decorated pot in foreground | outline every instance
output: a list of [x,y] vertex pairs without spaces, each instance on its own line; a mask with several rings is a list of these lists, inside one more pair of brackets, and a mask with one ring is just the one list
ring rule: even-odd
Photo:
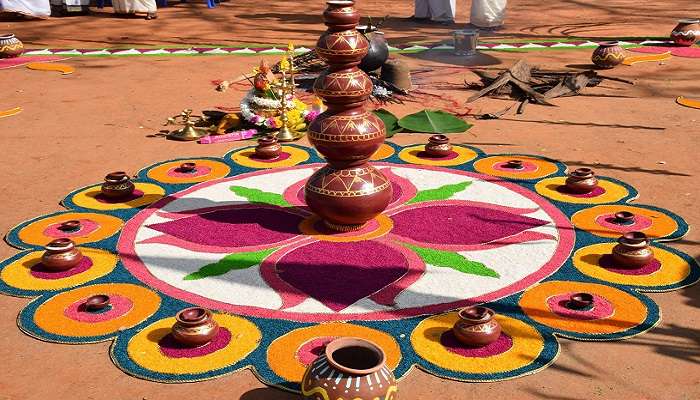
[[449,142],[449,138],[444,135],[439,134],[437,135],[433,135],[429,137],[429,141],[425,148],[425,153],[432,157],[445,157],[451,154],[452,150],[452,146]]
[[565,182],[565,188],[568,192],[573,193],[582,194],[589,193],[597,187],[598,181],[593,170],[589,168],[578,168],[569,174]]
[[616,266],[626,268],[638,268],[647,264],[653,260],[654,256],[653,252],[649,245],[649,241],[646,235],[641,232],[627,232],[618,239],[618,244],[612,249],[612,256]]
[[173,325],[171,334],[176,341],[185,346],[195,347],[209,343],[217,334],[219,330],[219,325],[213,318],[212,311],[199,307],[191,307],[179,311],[176,316],[176,323]]
[[13,34],[0,34],[0,59],[5,58],[11,58],[20,56],[24,50],[24,46],[22,42]]
[[359,229],[368,221],[380,214],[390,203],[392,196],[392,189],[390,181],[378,170],[369,164],[363,166],[343,169],[336,169],[331,166],[325,166],[312,175],[307,182],[305,188],[305,199],[308,206],[323,219],[325,224],[332,229],[339,231],[350,231]]
[[103,196],[110,198],[115,198],[115,199],[127,197],[133,193],[135,186],[128,175],[124,171],[111,172],[105,176],[105,181],[101,187],[101,192]]
[[501,326],[494,318],[496,313],[488,308],[480,306],[474,306],[472,307],[467,307],[459,311],[459,319],[454,325],[452,330],[455,337],[463,344],[470,347],[480,347],[485,346],[494,342],[498,339],[501,333]]
[[696,19],[681,19],[673,30],[670,36],[671,40],[677,45],[684,46],[691,46],[700,40],[700,20]]
[[601,42],[598,47],[594,51],[591,59],[594,64],[600,68],[608,69],[616,66],[622,63],[626,57],[624,49],[619,44],[619,42],[613,41],[609,42]]
[[45,246],[45,251],[42,256],[41,263],[46,269],[56,271],[63,271],[68,270],[78,265],[83,260],[83,255],[72,240],[65,238],[59,238],[52,241]]
[[327,399],[340,400],[393,400],[397,398],[397,387],[393,373],[386,365],[384,352],[375,344],[367,340],[356,338],[340,338],[333,341],[326,346],[324,354],[317,358],[307,369],[302,380],[301,387],[303,398],[309,400]]

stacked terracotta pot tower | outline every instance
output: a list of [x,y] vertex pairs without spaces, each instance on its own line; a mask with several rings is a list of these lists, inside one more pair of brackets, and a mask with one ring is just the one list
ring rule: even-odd
[[327,1],[327,8],[323,15],[328,29],[317,41],[316,53],[329,63],[329,68],[319,76],[314,85],[314,92],[325,101],[328,109],[311,124],[308,136],[311,142],[329,163],[314,174],[307,182],[305,188],[306,201],[311,210],[321,217],[329,228],[339,231],[350,231],[358,229],[385,209],[390,201],[392,194],[391,182],[379,171],[367,163],[370,158],[385,140],[385,128],[383,122],[371,112],[365,109],[365,104],[371,94],[373,85],[367,74],[357,67],[368,51],[368,40],[355,29],[361,17],[354,7],[354,1],[336,1]]

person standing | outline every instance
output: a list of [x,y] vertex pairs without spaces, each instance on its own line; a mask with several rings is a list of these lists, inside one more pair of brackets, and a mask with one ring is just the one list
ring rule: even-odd
[[155,0],[112,0],[114,12],[118,14],[124,14],[145,13],[148,20],[157,18],[157,6]]
[[424,21],[429,21],[444,24],[450,24],[454,23],[456,12],[456,0],[415,0],[415,10],[413,20]]
[[49,0],[0,0],[0,12],[5,12],[21,14],[30,17],[44,19],[49,18],[51,11]]

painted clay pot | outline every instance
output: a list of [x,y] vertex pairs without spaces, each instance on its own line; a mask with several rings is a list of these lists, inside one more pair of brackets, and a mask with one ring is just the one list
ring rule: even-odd
[[598,47],[594,51],[591,58],[593,63],[600,68],[607,69],[612,68],[622,63],[626,57],[624,49],[619,44],[619,42],[613,41],[609,42],[601,42]]
[[354,69],[353,68],[337,71],[333,71],[327,70],[321,73],[314,83],[313,89],[315,94],[324,99],[324,104],[328,106],[339,105],[343,107],[351,108],[361,106],[372,93],[373,85],[371,80],[367,74],[361,70]]
[[588,293],[576,293],[571,295],[566,305],[567,308],[577,310],[585,309],[593,304],[594,299],[592,295]]
[[[327,226],[338,231],[349,231],[361,228],[365,223],[383,211],[389,204],[392,194],[392,185],[382,173],[368,164],[370,158],[384,142],[386,129],[380,118],[363,108],[372,91],[371,79],[357,67],[368,52],[369,41],[354,28],[357,21],[350,26],[344,23],[351,21],[338,19],[336,9],[341,5],[336,1],[330,1],[324,16],[328,30],[320,37],[315,52],[329,64],[328,70],[320,75],[314,84],[314,92],[327,104],[327,110],[319,115],[309,126],[308,139],[329,164],[312,175],[305,185],[306,203],[312,211],[322,218]],[[354,15],[354,1],[341,2],[345,13]]]
[[213,318],[212,311],[199,307],[191,307],[179,311],[176,315],[176,323],[173,325],[171,333],[174,339],[184,346],[194,347],[203,345],[209,343],[217,334],[219,330],[219,325]]
[[0,34],[0,59],[5,58],[12,58],[20,56],[23,53],[24,49],[23,43],[13,34]]
[[365,26],[358,26],[358,31],[363,34],[369,43],[368,52],[359,64],[359,68],[364,71],[369,73],[378,69],[386,62],[389,56],[389,49],[383,32],[377,31]]
[[354,1],[340,0],[334,1],[326,1],[327,7],[323,14],[325,24],[331,29],[336,30],[346,30],[353,29],[360,22],[360,14],[354,7]]
[[432,157],[445,157],[451,154],[452,150],[452,146],[449,142],[449,138],[444,135],[439,134],[437,135],[433,135],[429,137],[429,141],[427,145],[425,145],[425,153]]
[[63,271],[68,270],[78,265],[83,258],[83,255],[75,245],[73,241],[67,238],[59,238],[52,241],[47,245],[41,259],[41,263],[46,269],[56,271]]
[[332,71],[355,67],[359,65],[361,61],[367,53],[369,48],[369,43],[363,34],[354,29],[349,30],[333,31],[329,29],[318,39],[316,47],[316,53],[323,59],[329,63],[329,67]]
[[578,168],[569,174],[566,180],[566,190],[572,193],[582,194],[589,193],[597,187],[598,181],[593,170],[589,168]]
[[628,268],[639,268],[647,264],[653,260],[654,256],[653,251],[649,245],[650,242],[645,234],[641,232],[627,232],[618,239],[618,244],[612,249],[612,257],[617,267]]
[[178,172],[185,173],[192,173],[196,171],[196,163],[192,162],[186,162],[184,163],[183,163],[177,168]]
[[523,169],[523,164],[522,160],[518,160],[514,159],[512,160],[508,160],[505,164],[504,166],[507,168],[514,169]]
[[635,215],[632,213],[628,211],[619,211],[621,212],[616,212],[614,215],[613,223],[620,225],[630,225],[635,223]]
[[113,172],[106,175],[105,180],[101,187],[101,192],[103,196],[110,198],[122,198],[127,197],[133,193],[135,186],[128,175],[122,171],[116,171],[118,172]]
[[255,149],[255,156],[262,159],[273,159],[279,157],[281,149],[281,145],[279,144],[277,139],[273,136],[266,136],[258,139],[258,144]]
[[380,214],[390,203],[392,196],[391,183],[380,171],[368,164],[358,167],[342,169],[336,169],[331,166],[325,166],[312,175],[307,182],[305,188],[305,199],[308,206],[323,219],[324,223],[331,229],[339,231],[350,231],[359,229],[368,221]]
[[700,20],[696,19],[682,19],[678,21],[678,25],[674,28],[670,36],[671,40],[677,45],[682,46],[691,46],[700,40]]
[[93,311],[98,311],[104,309],[109,306],[110,302],[110,297],[107,295],[102,294],[98,295],[94,295],[85,300],[84,306],[86,310]]
[[332,399],[375,400],[373,399],[392,400],[397,399],[397,387],[393,373],[386,365],[386,358],[384,353],[376,344],[363,339],[346,337],[334,340],[327,345],[323,354],[310,364],[305,373],[301,383],[302,397],[307,400]]
[[309,140],[326,159],[328,163],[338,169],[357,166],[365,164],[385,140],[385,128],[383,122],[373,113],[360,107],[335,113],[328,110],[317,117],[310,125],[308,135]]
[[471,307],[467,307],[459,311],[459,318],[452,329],[454,336],[463,344],[470,347],[480,347],[485,346],[494,342],[499,338],[501,331],[500,325],[494,318],[495,312],[488,308],[480,306],[475,306]]
[[78,220],[70,220],[62,223],[58,226],[58,229],[63,232],[74,232],[80,229],[81,227],[81,222]]

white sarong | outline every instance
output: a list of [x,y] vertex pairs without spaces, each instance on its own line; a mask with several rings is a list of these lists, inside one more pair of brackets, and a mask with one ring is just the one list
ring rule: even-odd
[[156,14],[157,8],[155,0],[112,0],[113,8],[115,13],[126,14],[139,13],[143,13]]
[[456,0],[415,0],[415,11],[414,16],[417,18],[429,18],[434,21],[454,21],[456,13]]
[[13,12],[37,18],[49,18],[51,11],[49,0],[0,0],[0,12]]

